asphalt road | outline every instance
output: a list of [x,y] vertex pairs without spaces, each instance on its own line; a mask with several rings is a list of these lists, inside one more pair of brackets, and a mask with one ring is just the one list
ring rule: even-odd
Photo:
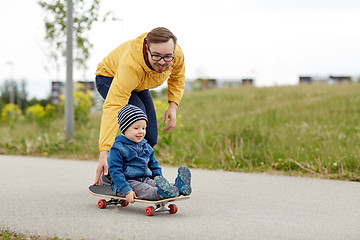
[[[0,155],[0,228],[28,235],[77,239],[220,239],[317,239],[355,239],[360,239],[360,183],[318,179],[250,174],[192,169],[193,194],[189,200],[178,202],[178,214],[159,213],[151,218],[144,214],[146,204],[136,203],[125,208],[118,206],[111,206],[105,209],[100,209],[96,206],[99,198],[90,194],[87,187],[94,182],[96,162]],[[164,166],[163,173],[171,182],[175,177],[178,169]]]

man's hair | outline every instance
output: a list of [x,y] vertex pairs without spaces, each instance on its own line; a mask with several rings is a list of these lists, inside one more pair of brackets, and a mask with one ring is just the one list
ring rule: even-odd
[[171,39],[173,39],[173,41],[176,47],[177,41],[177,39],[175,35],[168,29],[164,27],[157,27],[159,28],[154,28],[152,31],[147,34],[146,38],[147,44],[156,43],[160,43],[167,42]]

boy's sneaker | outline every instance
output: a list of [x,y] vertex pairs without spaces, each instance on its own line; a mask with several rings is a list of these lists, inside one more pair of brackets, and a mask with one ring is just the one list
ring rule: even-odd
[[167,179],[166,179],[162,176],[156,176],[154,180],[155,185],[158,189],[159,195],[164,198],[171,198],[179,196],[179,189],[174,186],[170,185],[170,184]]
[[178,175],[176,179],[175,180],[175,184],[174,184],[179,190],[179,194],[182,195],[190,195],[192,191],[191,186],[191,173],[188,167],[183,166],[178,169]]

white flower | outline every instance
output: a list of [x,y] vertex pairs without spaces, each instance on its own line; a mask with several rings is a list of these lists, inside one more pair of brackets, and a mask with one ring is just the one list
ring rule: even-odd
[[347,137],[346,136],[344,133],[340,133],[338,136],[338,139],[341,140]]

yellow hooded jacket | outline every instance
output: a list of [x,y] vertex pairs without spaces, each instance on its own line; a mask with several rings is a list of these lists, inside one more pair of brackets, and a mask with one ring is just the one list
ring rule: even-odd
[[146,64],[143,55],[143,45],[147,32],[137,38],[126,42],[122,44],[114,50],[99,63],[95,74],[114,78],[111,85],[103,106],[103,110],[100,130],[99,147],[99,151],[109,151],[114,141],[118,131],[117,118],[117,114],[120,109],[128,103],[132,91],[140,91],[155,88],[161,85],[168,79],[168,102],[172,101],[179,105],[181,99],[184,91],[185,79],[185,72],[184,55],[178,44],[175,49],[174,59],[168,69],[161,73],[151,70]]

